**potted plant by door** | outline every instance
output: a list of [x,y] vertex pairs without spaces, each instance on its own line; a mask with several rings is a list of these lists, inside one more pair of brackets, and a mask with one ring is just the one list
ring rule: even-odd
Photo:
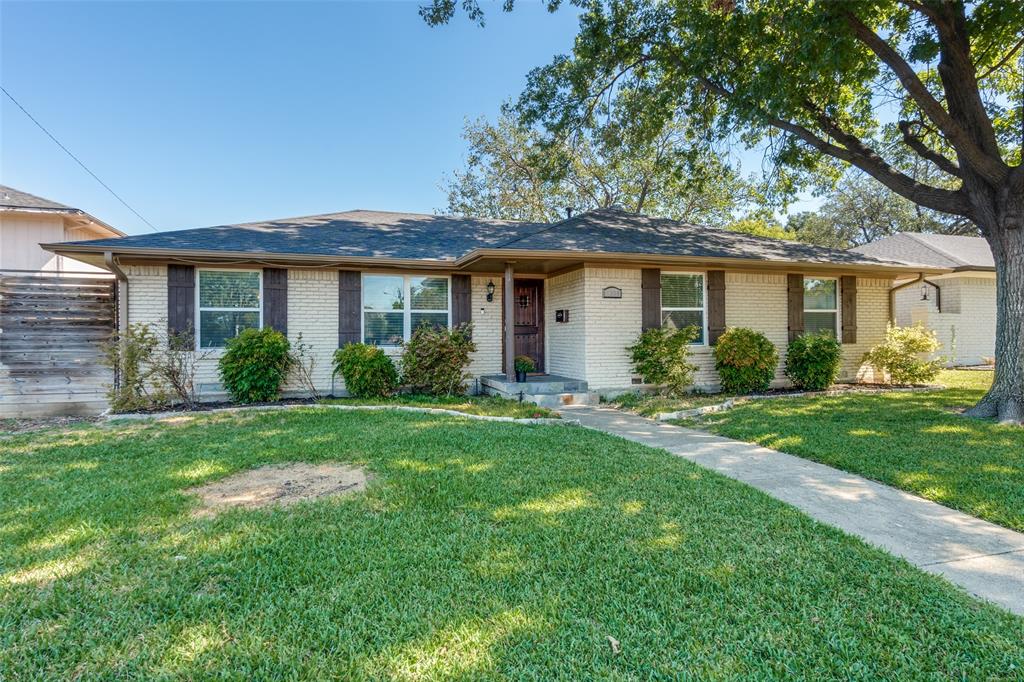
[[535,363],[529,356],[519,355],[514,358],[514,364],[516,379],[517,382],[526,382],[528,373],[535,370]]

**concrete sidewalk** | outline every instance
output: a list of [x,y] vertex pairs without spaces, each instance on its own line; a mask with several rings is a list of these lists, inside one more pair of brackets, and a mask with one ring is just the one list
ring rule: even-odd
[[816,519],[846,531],[903,558],[922,569],[939,574],[973,594],[989,600],[1017,614],[1024,615],[1024,535],[859,476],[767,448],[654,421],[609,408],[576,406],[561,409],[564,415],[580,420],[581,425],[661,449],[750,485],[796,507]]

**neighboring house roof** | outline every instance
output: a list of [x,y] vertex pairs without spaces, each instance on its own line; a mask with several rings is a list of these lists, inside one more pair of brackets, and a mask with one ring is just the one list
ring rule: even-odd
[[173,256],[189,254],[196,256],[314,257],[319,260],[370,259],[436,261],[459,265],[480,257],[519,254],[626,255],[712,259],[828,263],[881,268],[904,265],[851,252],[691,225],[673,220],[653,218],[613,208],[590,211],[553,224],[360,210],[311,216],[130,236],[124,238],[46,245],[50,250],[100,252],[106,250],[124,254]]
[[83,211],[49,199],[44,198],[4,185],[0,185],[0,211],[16,212],[53,213],[84,218],[98,227],[119,236],[124,236],[124,233]]
[[925,264],[961,271],[966,270],[994,270],[995,266],[990,248],[985,239],[977,237],[950,235],[915,233],[899,233],[849,250],[853,252],[884,259]]

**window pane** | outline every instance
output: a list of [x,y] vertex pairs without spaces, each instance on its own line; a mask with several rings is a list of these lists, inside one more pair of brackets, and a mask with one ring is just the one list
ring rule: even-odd
[[259,272],[227,271],[201,271],[199,273],[199,304],[201,308],[257,308],[261,305],[259,299],[260,277]]
[[806,334],[811,334],[823,331],[827,331],[835,336],[836,330],[837,314],[834,312],[804,312],[804,326]]
[[392,276],[372,275],[363,277],[363,307],[367,310],[404,310],[404,280],[402,276]]
[[698,335],[693,343],[703,343],[703,313],[700,311],[662,311],[663,327],[667,327],[673,329],[681,329],[692,325],[698,327]]
[[224,347],[227,340],[236,336],[246,328],[259,328],[259,312],[253,311],[244,312],[240,311],[200,311],[200,348],[217,348]]
[[661,275],[661,308],[703,308],[703,275],[673,275]]
[[811,279],[804,279],[804,306],[805,310],[834,310],[837,308],[836,301],[836,290],[837,280]]
[[447,327],[448,321],[448,313],[411,313],[411,328],[414,330],[424,323],[434,326]]
[[448,310],[448,278],[436,277],[411,277],[410,282],[411,310]]
[[364,317],[364,343],[379,345],[398,345],[404,340],[404,314],[400,312],[394,313],[365,312]]

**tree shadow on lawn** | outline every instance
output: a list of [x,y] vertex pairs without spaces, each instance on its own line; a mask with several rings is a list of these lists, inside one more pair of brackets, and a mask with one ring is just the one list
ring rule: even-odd
[[981,392],[965,389],[930,393],[911,393],[800,399],[743,404],[728,412],[709,415],[696,424],[723,435],[757,443],[872,478],[1008,527],[1024,531],[1024,429],[966,418],[949,411],[953,407],[972,404]]
[[[22,439],[5,459],[0,485],[13,507],[0,515],[0,526],[22,525],[3,539],[2,594],[4,617],[0,671],[17,675],[204,676],[220,671],[243,677],[289,676],[359,678],[581,677],[619,675],[803,675],[822,677],[914,675],[922,670],[956,676],[1006,676],[1021,657],[1024,623],[753,490],[658,451],[585,430],[482,423],[410,414],[303,412],[212,416],[173,428],[136,424],[64,446]],[[339,461],[366,466],[377,475],[366,495],[299,504],[289,509],[229,512],[210,520],[195,520],[183,489],[242,469],[294,460]],[[613,655],[606,637],[622,642],[622,654]]]

